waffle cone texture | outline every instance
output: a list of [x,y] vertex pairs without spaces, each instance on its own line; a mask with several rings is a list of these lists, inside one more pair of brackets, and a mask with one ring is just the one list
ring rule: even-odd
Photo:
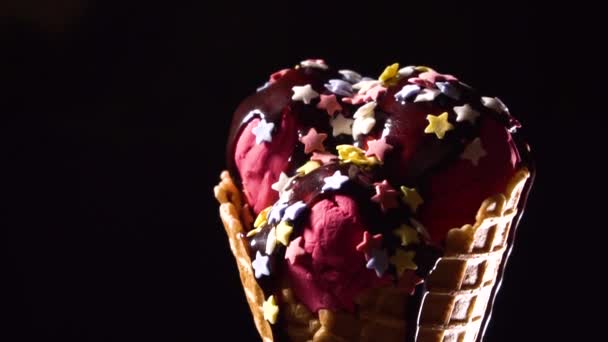
[[[474,342],[482,329],[488,305],[496,288],[503,259],[508,248],[510,229],[518,210],[518,204],[526,182],[530,176],[528,169],[522,168],[514,175],[503,193],[493,195],[481,203],[474,223],[451,229],[447,235],[444,254],[438,261],[435,268],[425,280],[426,287],[417,322],[406,322],[406,308],[409,295],[393,287],[386,287],[368,290],[357,298],[357,309],[355,313],[321,310],[317,313],[311,313],[303,304],[298,302],[288,284],[284,285],[281,293],[276,294],[284,330],[291,341],[334,342],[358,341],[363,342],[381,341],[386,342],[404,342],[410,329],[417,329],[416,342]],[[251,214],[242,201],[241,194],[227,172],[221,174],[221,181],[214,189],[215,196],[220,203],[220,216],[229,239],[231,249],[236,261],[246,298],[251,310],[256,327],[264,342],[278,341],[274,336],[270,323],[264,319],[262,308],[265,297],[254,276],[245,235],[251,228]]]

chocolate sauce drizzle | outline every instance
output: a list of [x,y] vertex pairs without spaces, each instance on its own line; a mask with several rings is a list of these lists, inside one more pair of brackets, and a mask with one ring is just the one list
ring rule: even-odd
[[[376,123],[373,130],[354,142],[351,136],[341,135],[333,137],[328,114],[314,106],[291,100],[292,87],[310,84],[318,93],[331,94],[323,87],[328,80],[343,78],[338,72],[310,67],[298,67],[285,73],[282,77],[267,85],[243,101],[234,114],[227,147],[227,164],[230,172],[237,185],[242,187],[242,181],[234,159],[238,138],[246,125],[256,117],[275,123],[275,130],[279,127],[283,115],[293,115],[296,119],[299,137],[313,127],[319,132],[329,133],[324,145],[327,151],[334,151],[338,144],[351,144],[365,149],[368,137],[386,137],[386,142],[394,147],[381,167],[364,167],[348,163],[329,163],[307,174],[296,177],[287,188],[292,194],[287,204],[303,201],[309,208],[327,196],[327,192],[320,191],[324,178],[330,176],[337,170],[351,179],[338,192],[354,198],[370,232],[390,233],[382,235],[387,239],[382,243],[391,251],[400,243],[386,228],[392,228],[414,216],[408,206],[403,205],[386,213],[381,212],[377,204],[369,201],[374,192],[374,183],[386,179],[391,183],[415,187],[424,194],[430,178],[437,171],[446,167],[459,157],[467,143],[479,135],[479,125],[460,124],[441,140],[423,132],[427,123],[425,114],[449,111],[450,122],[455,122],[454,114],[447,109],[467,103],[482,114],[478,121],[494,119],[510,130],[520,154],[521,164],[530,170],[531,175],[519,204],[519,211],[512,225],[507,252],[503,258],[499,275],[484,317],[483,328],[477,339],[482,340],[487,327],[496,293],[501,284],[505,266],[512,249],[517,227],[522,215],[535,172],[529,149],[521,134],[515,132],[521,125],[507,113],[498,113],[483,106],[480,95],[473,89],[458,82],[462,96],[457,100],[441,94],[433,101],[416,103],[410,101],[398,102],[394,96],[408,81],[404,78],[388,88],[386,93],[378,98],[375,113]],[[280,285],[275,280],[280,279],[282,270],[279,266],[285,252],[285,247],[277,243],[270,262],[271,277],[262,276],[258,281],[265,294],[271,294],[277,291]],[[424,279],[433,268],[441,253],[438,248],[427,242],[416,246],[416,262],[419,266],[418,275]],[[265,252],[268,234],[273,225],[265,224],[257,234],[248,238],[252,259],[257,251]],[[291,175],[311,157],[304,153],[303,144],[297,143],[294,148],[285,174]],[[408,307],[408,323],[417,321],[425,285],[419,285]],[[339,112],[349,119],[359,106],[341,103],[343,110]],[[280,319],[273,327],[273,334],[281,341],[286,339]],[[292,239],[302,234],[303,218],[293,222],[294,229]],[[403,135],[420,134],[412,140],[414,146],[402,145]],[[416,329],[408,329],[408,341],[415,341]],[[408,77],[415,77],[422,72],[418,70]]]

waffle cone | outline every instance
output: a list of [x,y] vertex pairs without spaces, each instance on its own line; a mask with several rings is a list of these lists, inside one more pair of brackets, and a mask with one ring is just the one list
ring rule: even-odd
[[[509,230],[516,214],[518,202],[529,174],[525,167],[515,174],[503,194],[497,194],[485,200],[481,205],[474,224],[451,229],[447,235],[445,255],[437,261],[437,265],[426,280],[426,292],[422,300],[416,342],[475,341],[481,328],[488,303],[491,299],[502,260],[508,245]],[[406,324],[408,294],[394,287],[385,287],[366,291],[357,298],[357,312],[353,313],[321,310],[316,314],[311,313],[303,304],[298,302],[289,286],[285,284],[279,296],[280,313],[287,334],[291,341],[336,342],[358,341],[363,342],[381,341],[386,342],[404,342],[409,328]],[[221,173],[221,182],[213,189],[220,204],[220,215],[230,242],[231,249],[236,259],[242,284],[258,331],[265,342],[274,341],[272,327],[263,317],[262,306],[265,299],[251,269],[251,261],[244,236],[252,222],[244,208],[240,193],[227,172]]]

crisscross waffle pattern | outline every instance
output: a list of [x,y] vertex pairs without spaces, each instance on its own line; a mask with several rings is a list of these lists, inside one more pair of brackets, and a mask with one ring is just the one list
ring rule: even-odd
[[[507,245],[511,223],[517,212],[517,204],[530,173],[525,168],[518,171],[509,184],[504,194],[497,194],[485,200],[478,211],[475,224],[452,229],[448,232],[445,254],[438,262],[426,281],[428,291],[423,298],[416,342],[464,342],[475,341],[485,313]],[[391,286],[367,291],[357,298],[357,310],[355,314],[320,310],[316,316],[294,298],[292,290],[285,286],[280,295],[280,313],[286,324],[287,334],[292,341],[335,342],[357,341],[362,342],[382,341],[387,342],[404,342],[406,337],[406,310],[408,295]],[[221,182],[214,189],[216,197],[220,203],[220,214],[230,241],[232,251],[236,259],[245,293],[258,330],[264,342],[273,341],[271,326],[264,320],[261,308],[264,299],[264,295],[251,270],[251,262],[242,236],[245,232],[240,218],[246,214],[238,212],[243,208],[240,195],[226,171],[221,174]]]

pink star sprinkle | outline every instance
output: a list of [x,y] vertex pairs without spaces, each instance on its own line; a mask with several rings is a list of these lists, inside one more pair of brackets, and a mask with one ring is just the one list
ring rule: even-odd
[[352,97],[345,97],[341,100],[345,103],[347,103],[353,105],[359,105],[367,102],[366,98],[368,97],[364,94],[356,94]]
[[343,110],[342,109],[342,107],[338,102],[335,95],[334,94],[330,95],[325,95],[321,94],[319,103],[317,104],[317,108],[321,109],[325,109],[330,116],[333,116],[335,112]]
[[313,152],[313,154],[311,158],[310,157],[311,160],[320,162],[324,165],[331,163],[333,161],[338,160],[338,156],[334,155],[330,153],[325,153]]
[[372,140],[368,141],[368,149],[365,154],[366,156],[370,157],[375,155],[378,159],[383,162],[384,160],[385,153],[392,150],[393,146],[387,143],[386,142],[386,136],[381,139],[377,140]]
[[375,195],[371,197],[371,200],[380,204],[382,211],[385,212],[389,209],[398,207],[398,193],[385,179],[381,182],[374,183],[376,191]]
[[376,85],[368,90],[365,94],[366,96],[366,100],[370,100],[377,101],[378,97],[387,91],[387,88],[380,85]]
[[323,144],[323,141],[327,138],[327,134],[323,133],[317,133],[316,128],[311,128],[306,135],[302,136],[300,140],[304,145],[304,153],[308,154],[314,151],[321,151],[321,152],[325,151]]
[[291,264],[295,264],[302,256],[306,254],[305,250],[301,246],[302,241],[302,237],[301,236],[297,238],[291,241],[291,242],[287,248],[285,254],[285,259],[290,261]]
[[413,78],[408,79],[408,82],[419,86],[422,88],[434,88],[434,83],[428,80],[417,77],[415,77]]
[[452,75],[444,74],[437,73],[437,72],[433,70],[429,70],[418,75],[418,78],[434,83],[438,81],[458,81],[458,79]]
[[356,250],[365,254],[367,260],[368,259],[372,250],[381,248],[382,240],[382,234],[371,235],[368,231],[365,231],[363,235],[363,240],[356,246]]

